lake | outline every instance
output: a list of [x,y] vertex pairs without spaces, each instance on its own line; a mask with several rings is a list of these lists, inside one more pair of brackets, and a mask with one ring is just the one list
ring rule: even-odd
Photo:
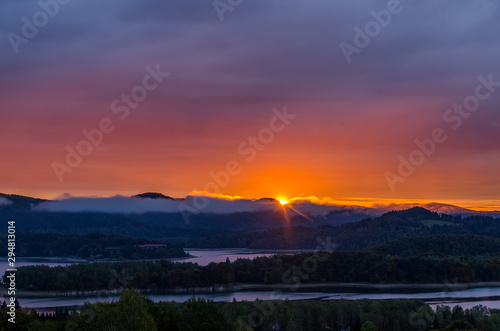
[[[212,262],[225,262],[228,257],[232,262],[238,258],[245,258],[252,259],[256,257],[269,256],[280,254],[295,254],[305,252],[312,252],[315,250],[263,250],[241,249],[194,249],[188,248],[184,250],[194,257],[189,258],[173,259],[171,261],[182,262],[190,262],[197,263],[201,265],[207,265]],[[60,258],[56,257],[52,258],[43,258],[34,257],[30,258],[16,258],[16,267],[35,265],[60,266],[64,266],[75,263],[84,263],[88,262],[85,260],[70,258]],[[4,275],[5,271],[9,268],[7,261],[5,260],[0,261],[0,275]]]
[[[414,288],[382,289],[374,290],[356,287],[338,289],[302,288],[297,291],[277,292],[271,287],[264,290],[258,288],[252,289],[245,289],[227,293],[212,293],[196,294],[197,297],[201,297],[218,302],[235,300],[240,301],[253,301],[258,298],[263,300],[286,299],[292,300],[311,299],[329,300],[346,299],[350,300],[365,299],[418,299],[426,301],[434,308],[439,304],[454,306],[458,304],[465,309],[481,304],[491,308],[500,308],[500,287],[482,287],[458,290],[451,290],[443,284],[443,288],[432,290],[426,289],[418,290]],[[228,257],[232,262],[238,258],[247,258],[251,259],[261,256],[269,256],[277,254],[293,254],[305,251],[281,251],[238,249],[184,249],[194,257],[181,260],[184,261],[195,262],[201,265],[206,265],[212,262],[225,262]],[[118,300],[119,296],[85,297],[48,297],[28,297],[18,298],[22,306],[37,309],[70,306],[79,306],[86,302],[92,302]],[[85,261],[73,259],[61,259],[27,258],[17,260],[16,267],[28,265],[43,265],[54,266],[67,265],[73,263],[85,263]],[[170,301],[183,302],[191,298],[194,294],[147,294],[148,297],[155,301]],[[2,275],[8,267],[7,261],[3,260],[0,264],[0,271]]]
[[[243,291],[223,293],[210,293],[196,294],[197,297],[201,297],[212,300],[216,302],[229,302],[234,300],[241,301],[253,301],[257,299],[266,300],[288,299],[293,300],[313,299],[324,300],[334,300],[345,299],[349,300],[370,299],[374,300],[381,299],[417,299],[425,301],[434,308],[441,303],[452,307],[458,304],[465,309],[481,304],[490,308],[500,308],[500,287],[494,288],[477,288],[455,291],[450,293],[440,292],[408,293],[353,293],[297,292],[259,291]],[[21,306],[38,309],[43,308],[50,308],[70,306],[79,306],[87,302],[117,301],[120,296],[102,296],[98,297],[45,297],[19,298]],[[147,294],[146,296],[156,302],[161,301],[168,301],[183,302],[193,297],[193,294]]]
[[191,262],[197,263],[201,265],[207,265],[212,262],[220,263],[221,262],[225,262],[227,258],[232,262],[239,258],[254,259],[252,258],[270,256],[278,254],[296,254],[306,252],[314,252],[314,250],[270,250],[248,249],[198,249],[186,248],[185,251],[194,257],[190,258],[184,259],[174,259],[174,261]]
[[[181,262],[190,262],[197,263],[201,265],[207,265],[212,262],[218,263],[221,262],[225,262],[228,257],[231,262],[239,258],[245,258],[252,259],[256,257],[269,256],[280,254],[295,254],[305,252],[313,252],[314,250],[271,250],[233,249],[196,249],[186,248],[185,251],[194,257],[188,258],[172,259],[172,261]],[[43,258],[34,257],[30,258],[16,258],[16,267],[35,265],[60,266],[64,266],[75,263],[84,263],[88,262],[85,260],[70,258],[60,258],[56,257],[52,258]],[[4,275],[5,272],[9,267],[6,259],[0,261],[0,275]]]

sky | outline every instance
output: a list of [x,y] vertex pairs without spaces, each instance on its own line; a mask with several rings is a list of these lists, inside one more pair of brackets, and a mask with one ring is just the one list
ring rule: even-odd
[[222,0],[218,1],[148,1],[110,0],[105,2],[69,0],[7,0],[0,3],[0,192],[50,198],[68,193],[74,196],[101,196],[130,195],[152,191],[180,198],[197,191],[249,198],[325,197],[368,201],[434,201],[459,203],[465,207],[500,208],[500,179],[498,173],[500,162],[500,45],[498,41],[500,6],[497,1],[323,1]]

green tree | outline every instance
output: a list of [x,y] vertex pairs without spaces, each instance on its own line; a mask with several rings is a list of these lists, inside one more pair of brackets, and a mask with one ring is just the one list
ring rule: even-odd
[[457,305],[453,308],[452,313],[452,319],[455,320],[465,320],[465,315],[464,311],[462,307],[458,305]]
[[189,331],[201,330],[208,331],[228,331],[232,330],[232,325],[221,310],[217,307],[213,301],[207,300],[200,298],[197,299],[193,297],[186,302],[182,314],[183,319],[181,323],[181,329]]
[[148,314],[146,298],[145,298],[137,291],[128,289],[123,292],[117,304],[119,320],[121,328],[121,330],[140,331],[153,331],[158,330],[152,316]]
[[92,304],[87,302],[81,311],[80,315],[70,321],[70,325],[73,329],[92,330],[103,330],[116,331],[120,330],[119,314],[116,303],[112,302],[103,302]]
[[466,330],[477,330],[470,323],[463,321],[459,320],[455,320],[457,321],[454,321],[450,324],[444,328],[444,331]]
[[367,321],[362,325],[361,330],[362,331],[378,331],[378,329],[375,324],[371,321]]
[[13,316],[9,316],[8,311],[0,311],[0,330],[30,330],[30,327],[36,323],[35,318],[35,311],[29,311],[21,309],[17,309],[15,313],[15,324],[8,321]]

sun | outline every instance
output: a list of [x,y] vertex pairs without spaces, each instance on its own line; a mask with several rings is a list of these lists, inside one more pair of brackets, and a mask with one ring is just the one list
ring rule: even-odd
[[290,202],[284,199],[279,199],[279,203],[282,205],[285,205],[289,203]]

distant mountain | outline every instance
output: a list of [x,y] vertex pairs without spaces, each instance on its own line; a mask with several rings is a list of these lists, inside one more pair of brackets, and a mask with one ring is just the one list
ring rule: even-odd
[[169,196],[166,196],[160,193],[150,192],[146,192],[148,193],[144,193],[132,196],[132,197],[143,198],[156,199],[160,199],[175,200],[175,199]]
[[260,198],[262,199],[258,199],[257,201],[270,202],[278,203],[278,200],[273,198]]
[[12,208],[21,209],[30,209],[39,204],[48,200],[18,195],[6,194],[0,193],[0,198],[4,198],[12,203],[6,206],[8,206]]
[[[479,234],[500,232],[497,221],[490,217],[473,216],[476,212],[455,206],[436,203],[424,205],[432,210],[418,207],[384,213],[388,207],[372,208],[314,203],[307,200],[292,201],[284,206],[272,198],[255,200],[245,199],[226,199],[202,196],[189,196],[185,199],[175,199],[159,193],[147,192],[130,197],[118,196],[107,198],[88,198],[74,197],[57,200],[46,200],[16,195],[0,194],[0,219],[15,219],[18,232],[73,234],[83,235],[94,232],[123,235],[158,240],[168,240],[184,247],[240,247],[263,248],[315,248],[316,239],[330,236],[342,250],[357,250],[402,237],[424,236],[457,233],[472,233]],[[400,209],[405,205],[394,205],[393,209]]]
[[[337,225],[354,221],[358,221],[367,216],[376,217],[393,210],[403,210],[415,207],[421,207],[434,212],[455,215],[481,215],[500,216],[500,211],[478,211],[449,204],[434,202],[425,204],[413,203],[378,205],[371,207],[366,207],[354,205],[345,205],[337,204],[319,203],[305,199],[294,199],[286,206],[290,213],[300,215],[301,213],[312,218],[318,224],[330,224]],[[207,197],[198,199],[209,199],[213,202],[209,205],[221,205],[215,202],[224,202],[224,206],[217,210],[201,208],[200,212],[204,212],[220,214],[234,213],[235,208],[229,208],[234,205],[245,203],[248,207],[243,211],[260,211],[264,209],[276,211],[282,211],[282,206],[276,199],[268,197],[254,200],[248,199],[238,199],[230,200],[214,197]],[[7,204],[16,209],[30,209],[37,206],[42,203],[49,203],[56,202],[60,205],[66,202],[77,200],[103,200],[101,205],[105,205],[108,198],[95,198],[75,197],[69,196],[68,198],[55,200],[49,200],[17,195],[4,194],[0,193],[0,204],[0,208],[5,207]],[[156,192],[146,192],[128,197],[131,199],[149,199],[153,200],[175,202],[179,204],[185,204],[189,201],[197,198],[194,196],[178,199]],[[174,208],[169,211],[164,211],[176,213],[180,208]],[[91,204],[87,204],[88,212],[97,211],[90,208]],[[152,208],[149,212],[154,212],[159,211]],[[128,206],[131,202],[122,202]],[[117,213],[114,208],[110,213]],[[149,211],[146,208],[142,213]],[[159,206],[157,204],[148,206]],[[5,201],[10,202],[5,205]],[[127,197],[120,196],[126,199]]]
[[479,211],[471,209],[463,208],[458,206],[447,204],[433,203],[423,205],[424,209],[425,208],[441,213],[456,215],[483,215],[496,216],[500,216],[500,211]]
[[457,215],[471,215],[476,214],[493,215],[500,214],[499,212],[480,212],[470,209],[460,207],[455,205],[432,202],[433,203],[421,204],[399,204],[391,207],[397,210],[406,209],[414,207],[421,207],[434,212],[446,214]]
[[[220,233],[249,232],[279,228],[285,226],[318,226],[326,224],[336,225],[358,221],[371,215],[354,209],[340,208],[331,209],[321,214],[310,214],[306,211],[300,213],[300,206],[293,210],[287,207],[286,216],[281,205],[274,199],[247,200],[243,199],[233,201],[211,197],[207,202],[205,197],[191,197],[184,199],[177,199],[154,192],[147,192],[130,197],[119,196],[107,198],[91,198],[71,197],[59,200],[48,200],[5,194],[0,195],[8,203],[0,204],[0,218],[17,220],[18,231],[50,233],[69,233],[84,234],[92,232],[99,232],[107,234],[117,234],[154,239],[162,239],[174,236],[199,236]],[[208,208],[192,208],[208,202]]]

